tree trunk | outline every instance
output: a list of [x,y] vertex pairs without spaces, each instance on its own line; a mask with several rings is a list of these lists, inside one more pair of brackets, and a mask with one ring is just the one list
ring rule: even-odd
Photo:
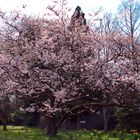
[[3,131],[7,131],[7,122],[6,121],[2,121],[3,129]]
[[55,136],[57,134],[58,128],[56,125],[56,122],[54,114],[53,116],[49,117],[47,117],[47,126],[48,124],[47,130],[47,134],[50,136]]
[[3,125],[3,131],[7,131],[7,125]]
[[81,129],[80,128],[80,114],[78,112],[77,117],[77,130]]
[[103,107],[103,113],[104,127],[104,131],[107,131],[108,129],[109,115],[109,108],[107,107]]

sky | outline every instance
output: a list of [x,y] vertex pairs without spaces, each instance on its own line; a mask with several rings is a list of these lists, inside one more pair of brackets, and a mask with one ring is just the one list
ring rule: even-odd
[[[0,0],[0,8],[2,11],[19,10],[26,14],[31,15],[42,15],[43,12],[45,12],[47,6],[51,3],[52,3],[52,0]],[[68,4],[68,8],[69,6],[72,10],[73,12],[77,5],[78,5],[82,8],[83,12],[87,13],[91,13],[97,10],[101,7],[103,7],[103,10],[107,12],[111,12],[110,11],[113,13],[117,11],[117,8],[118,6],[121,2],[121,0],[67,0]],[[24,4],[24,7],[26,4],[26,8],[22,8]]]

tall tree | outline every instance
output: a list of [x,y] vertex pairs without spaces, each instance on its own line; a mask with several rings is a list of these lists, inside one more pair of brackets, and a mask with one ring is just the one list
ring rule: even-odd
[[124,34],[129,38],[130,38],[132,44],[133,46],[133,43],[138,41],[140,37],[140,9],[139,11],[140,7],[140,3],[136,0],[124,0],[126,1],[122,1],[122,2],[118,9],[119,15],[119,25]]
[[[14,83],[17,83],[16,92],[24,101],[23,110],[33,112],[38,111],[48,119],[48,135],[55,135],[57,132],[59,124],[63,122],[68,117],[73,113],[81,112],[85,109],[89,109],[98,106],[120,106],[133,105],[134,93],[137,89],[133,80],[136,80],[133,73],[131,62],[128,56],[126,59],[126,53],[129,57],[130,51],[124,46],[128,45],[127,38],[121,36],[115,32],[109,32],[102,37],[99,32],[93,32],[89,30],[83,32],[82,28],[85,27],[84,16],[79,7],[77,7],[74,17],[78,17],[78,21],[75,23],[78,27],[71,30],[68,29],[68,25],[65,24],[58,12],[53,9],[51,10],[61,19],[55,18],[50,20],[29,18],[22,16],[13,22],[9,21],[4,17],[2,16],[5,25],[2,32],[3,36],[2,40],[5,43],[2,45],[3,51],[7,54],[5,59],[9,59],[7,65],[5,63],[4,71]],[[63,113],[62,119],[56,120],[58,113]],[[79,16],[79,11],[81,15]]]

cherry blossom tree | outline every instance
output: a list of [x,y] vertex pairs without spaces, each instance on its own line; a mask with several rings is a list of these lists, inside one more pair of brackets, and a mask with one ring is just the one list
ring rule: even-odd
[[[72,17],[73,21],[67,20],[68,16],[64,15],[64,7],[59,10],[55,10],[53,6],[48,8],[55,14],[56,18],[52,19],[38,18],[38,19],[25,16],[17,13],[10,17],[10,18],[3,14],[1,14],[1,18],[4,24],[3,29],[1,32],[2,36],[1,43],[2,49],[1,54],[5,61],[1,62],[2,70],[7,76],[6,81],[11,81],[5,84],[3,79],[2,82],[6,88],[8,85],[11,91],[13,88],[19,99],[24,101],[21,107],[22,110],[32,112],[37,111],[47,118],[48,122],[47,131],[48,135],[55,135],[61,123],[72,114],[80,113],[85,110],[94,108],[97,106],[103,107],[104,106],[113,106],[122,107],[139,105],[136,99],[139,92],[139,53],[135,50],[135,60],[133,56],[132,51],[128,45],[131,41],[123,35],[120,31],[114,31],[103,34],[91,30],[86,23],[85,16],[80,7],[77,7]],[[61,118],[57,119],[60,114]],[[4,92],[7,95],[6,89]],[[137,50],[138,46],[136,46]]]
[[0,66],[0,113],[1,111],[0,116],[0,120],[3,126],[3,129],[4,131],[8,129],[7,128],[8,120],[9,122],[11,118],[10,117],[11,114],[13,109],[14,97],[14,88],[16,85],[17,84],[13,82],[9,76],[9,75],[5,70],[5,66],[4,66],[6,62],[4,57],[2,56],[1,55]]

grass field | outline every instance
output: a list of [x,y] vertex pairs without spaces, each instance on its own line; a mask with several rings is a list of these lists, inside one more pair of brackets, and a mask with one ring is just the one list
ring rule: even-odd
[[59,132],[57,136],[53,137],[48,137],[44,132],[39,129],[33,128],[22,127],[16,126],[17,127],[9,126],[8,129],[8,131],[0,131],[0,140],[140,140],[140,135],[138,134],[130,134],[125,132],[121,132],[113,131],[106,133],[102,131],[97,131],[95,130],[90,132],[85,130],[81,131],[68,131],[64,132],[64,131]]

